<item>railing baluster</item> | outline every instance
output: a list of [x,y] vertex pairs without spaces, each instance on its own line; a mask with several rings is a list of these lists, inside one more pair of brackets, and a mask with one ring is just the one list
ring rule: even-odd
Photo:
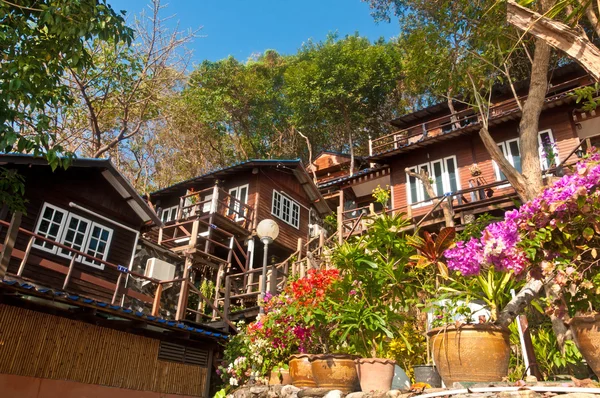
[[[162,283],[158,283],[153,302],[152,311],[152,316],[158,316],[159,314],[161,297],[162,295],[163,285]],[[182,281],[183,284],[186,281]]]
[[71,275],[74,268],[75,262],[77,257],[75,253],[73,253],[72,258],[70,262],[68,271],[63,284],[63,290],[67,290],[66,289],[70,281]]
[[32,248],[32,246],[36,238],[32,236],[29,241],[23,258],[17,273],[17,276],[21,277],[25,267],[28,260],[29,255]]
[[114,305],[117,299],[121,284],[123,273],[121,272],[118,277],[116,284],[114,293],[111,301],[111,305]]

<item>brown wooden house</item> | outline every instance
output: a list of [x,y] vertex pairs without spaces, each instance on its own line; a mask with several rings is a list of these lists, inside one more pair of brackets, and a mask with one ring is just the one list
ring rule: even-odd
[[[176,319],[189,319],[191,314],[197,323],[208,321],[219,327],[234,327],[231,321],[240,317],[251,317],[258,313],[257,300],[259,292],[263,255],[263,247],[256,235],[257,224],[263,219],[273,219],[279,225],[280,235],[270,247],[268,264],[281,266],[270,269],[268,277],[272,282],[271,291],[282,287],[288,274],[282,265],[293,253],[306,253],[306,243],[315,233],[314,226],[330,209],[300,160],[249,160],[198,176],[152,193],[149,198],[163,224],[147,231],[144,236],[153,243],[185,257],[182,277],[189,278],[196,284],[214,282],[216,287],[213,297],[202,300],[212,302],[212,312],[206,313],[200,308],[186,310],[186,302],[179,302]],[[230,308],[233,304],[242,309],[236,315],[230,314]],[[187,292],[182,290],[179,297],[188,297]]]
[[75,159],[70,167],[53,171],[44,159],[23,155],[0,155],[0,167],[18,171],[25,179],[26,213],[9,214],[5,206],[0,212],[0,351],[0,395],[4,397],[81,396],[157,397],[174,396],[208,397],[213,354],[228,335],[209,327],[190,326],[161,315],[158,310],[161,290],[175,290],[176,278],[160,279],[133,271],[134,255],[140,243],[140,230],[143,225],[160,222],[155,213],[107,159]]
[[[486,150],[478,135],[481,121],[474,109],[457,107],[456,120],[452,120],[447,103],[441,103],[400,117],[390,122],[399,130],[392,134],[371,140],[369,146],[371,152],[367,160],[377,165],[363,171],[364,175],[373,175],[374,171],[389,169],[391,192],[390,212],[405,212],[413,221],[413,226],[438,226],[444,222],[438,203],[442,200],[448,201],[459,229],[479,214],[486,212],[501,214],[504,210],[518,205],[517,195]],[[590,77],[576,65],[568,65],[553,71],[539,126],[540,162],[545,178],[559,173],[564,165],[577,161],[576,153],[588,146],[593,145],[595,137],[600,136],[600,123],[595,112],[581,112],[573,94],[575,89],[592,84]],[[489,131],[506,157],[516,168],[520,169],[520,154],[518,134],[518,125],[521,113],[512,94],[507,87],[498,87],[492,99],[489,121]],[[416,172],[426,170],[433,182],[433,187],[437,197],[430,199],[419,180],[407,175],[406,169]],[[353,211],[345,200],[344,212],[338,221],[347,235],[357,218],[345,216],[348,211]],[[335,184],[355,187],[364,182],[357,178],[346,177]],[[520,83],[516,85],[521,101],[527,97],[527,83]],[[554,161],[544,156],[550,145],[554,146]],[[361,230],[359,225],[353,231]]]

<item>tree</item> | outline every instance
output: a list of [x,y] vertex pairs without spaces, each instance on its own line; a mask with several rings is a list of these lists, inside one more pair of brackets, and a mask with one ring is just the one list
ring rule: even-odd
[[52,167],[56,168],[61,162],[58,156],[63,150],[55,141],[51,128],[53,121],[47,113],[48,108],[73,104],[74,98],[62,79],[68,70],[79,71],[89,67],[92,57],[86,46],[87,41],[92,40],[131,43],[132,30],[125,25],[122,11],[119,15],[103,0],[16,0],[12,2],[0,0],[0,20],[2,43],[2,60],[0,64],[0,151],[7,152],[14,151],[45,155]]
[[355,35],[339,39],[335,36],[330,36],[323,43],[314,43],[310,41],[302,47],[285,72],[286,91],[292,111],[292,124],[297,127],[305,134],[314,137],[312,141],[319,147],[346,149],[351,155],[350,173],[354,172],[354,148],[366,143],[369,135],[377,136],[387,131],[387,122],[398,111],[401,106],[397,93],[398,83],[401,78],[401,62],[400,55],[393,43],[377,42],[373,45],[365,38]]

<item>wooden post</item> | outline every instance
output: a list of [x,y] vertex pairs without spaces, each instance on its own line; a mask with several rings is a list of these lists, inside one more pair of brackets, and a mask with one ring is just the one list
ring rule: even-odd
[[163,286],[161,283],[159,283],[156,290],[155,295],[153,302],[152,312],[152,316],[157,316],[159,315],[160,303],[162,294]]
[[6,274],[8,268],[19,229],[21,224],[22,212],[14,212],[12,216],[11,220],[0,256],[0,280],[4,278]]
[[161,227],[159,228],[158,241],[158,245],[161,245],[163,238],[163,227]]
[[303,240],[302,238],[298,238],[297,247],[298,256],[298,260],[301,260],[302,258],[303,244]]
[[122,279],[123,273],[120,272],[117,280],[114,293],[111,301],[111,305],[114,305],[117,299],[119,291],[120,291],[120,287]]
[[22,274],[26,265],[32,246],[36,238],[32,236],[29,241],[23,258],[17,273],[17,276],[22,276]]
[[[188,300],[189,288],[188,283],[190,283],[190,275],[191,269],[193,265],[193,255],[188,254],[185,260],[183,274],[183,279],[180,290],[180,295],[178,300],[178,304],[175,319],[178,321],[185,318]],[[199,220],[197,219],[192,223],[192,228],[189,245],[189,248],[195,248],[197,242],[199,226]]]
[[[222,284],[225,271],[224,265],[225,264],[221,263],[218,270],[217,275],[215,286],[215,290],[214,301],[213,303],[215,308],[218,308],[218,304],[220,297],[221,284]],[[213,308],[212,321],[216,320],[217,314],[217,313]]]
[[325,243],[325,232],[323,228],[320,228],[319,237],[319,253],[321,254],[322,251]]
[[225,279],[225,283],[224,302],[223,319],[226,323],[229,319],[230,296],[231,284],[231,278],[232,277],[228,276]]
[[182,219],[183,215],[183,209],[185,202],[184,198],[181,197],[180,200],[179,206],[177,212],[176,220],[178,221]]
[[77,257],[75,253],[73,253],[72,259],[71,259],[68,271],[63,284],[63,290],[67,290],[66,289],[70,281],[71,275],[74,268],[76,257]]
[[277,288],[278,270],[276,266],[277,265],[272,265],[271,268],[270,285],[269,290],[272,296],[277,294]]
[[213,191],[210,209],[208,210],[210,211],[209,224],[207,237],[205,244],[205,252],[210,254],[211,244],[210,240],[212,235],[212,226],[214,222],[214,213],[218,212],[218,206],[219,202],[218,201],[219,194],[218,179],[213,187]]
[[343,189],[340,189],[339,198],[338,215],[337,213],[338,223],[338,243],[341,245],[343,242],[343,222],[344,200],[344,194]]

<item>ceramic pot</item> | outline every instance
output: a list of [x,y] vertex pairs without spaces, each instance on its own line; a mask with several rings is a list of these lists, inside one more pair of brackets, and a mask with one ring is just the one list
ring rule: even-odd
[[307,354],[295,354],[297,355],[292,355],[289,364],[289,372],[292,380],[292,384],[297,387],[309,387],[313,388],[317,386],[313,376],[311,363],[310,360],[313,355]]
[[316,355],[311,358],[311,367],[314,379],[318,388],[327,388],[333,390],[339,390],[345,393],[356,391],[360,388],[359,385],[355,362],[356,356],[337,354],[325,354],[321,355]]
[[375,358],[360,358],[355,360],[357,372],[362,392],[369,392],[373,391],[382,392],[390,391],[394,375],[396,362],[394,360]]
[[489,324],[473,324],[475,325],[450,326],[432,329],[427,333],[430,339],[431,349],[435,365],[446,386],[451,387],[454,382],[499,382],[508,375],[508,368],[510,355],[509,330],[506,328]]
[[292,379],[288,370],[284,369],[274,369],[270,372],[269,385],[287,385],[292,384]]
[[413,367],[415,383],[423,383],[427,384],[433,388],[442,388],[442,381],[440,375],[437,370],[435,366],[431,365],[417,365]]
[[579,349],[589,366],[596,375],[596,376],[600,375],[600,314],[595,315],[581,316],[577,316],[571,319],[569,323]]

